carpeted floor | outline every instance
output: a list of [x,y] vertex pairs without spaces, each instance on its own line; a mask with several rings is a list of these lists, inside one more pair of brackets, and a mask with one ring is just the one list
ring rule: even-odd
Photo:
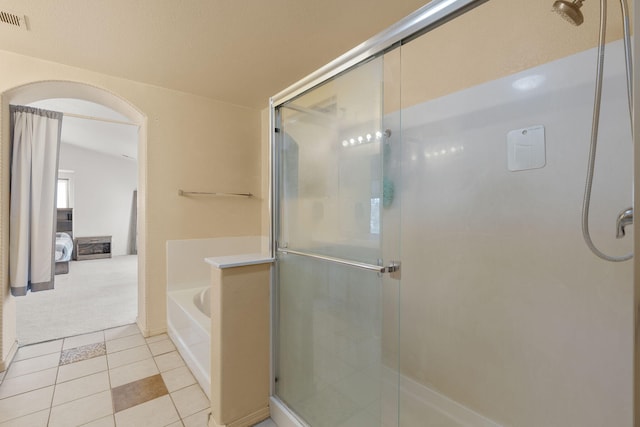
[[29,293],[24,297],[17,298],[17,334],[19,346],[106,329],[135,322],[137,314],[137,255],[129,255],[103,259],[70,262],[70,274],[55,276],[55,290]]

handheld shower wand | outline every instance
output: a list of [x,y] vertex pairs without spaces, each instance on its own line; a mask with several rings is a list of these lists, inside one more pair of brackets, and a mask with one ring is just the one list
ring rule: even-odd
[[[598,249],[593,242],[589,230],[589,219],[590,203],[595,163],[601,102],[606,28],[606,17],[607,5],[606,0],[600,0],[600,20],[596,74],[596,80],[589,157],[582,208],[582,233],[586,244],[595,255],[606,261],[619,262],[628,260],[633,257],[633,253],[622,256],[613,256],[606,254]],[[625,0],[620,0],[624,34],[623,38],[625,51],[627,93],[630,123],[632,123],[632,66],[628,8]],[[583,21],[583,16],[580,9],[584,0],[575,0],[571,2],[564,0],[557,0],[553,6],[553,10],[558,13],[565,19],[574,25],[580,25]],[[620,213],[617,220],[617,230],[616,237],[621,239],[625,234],[625,227],[633,222],[633,208],[628,208]]]

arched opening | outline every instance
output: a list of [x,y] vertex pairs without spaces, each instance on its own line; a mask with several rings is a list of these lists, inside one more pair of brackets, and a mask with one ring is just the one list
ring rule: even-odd
[[[0,257],[3,271],[7,271],[8,259],[8,220],[10,146],[9,135],[9,104],[24,105],[51,98],[73,98],[102,105],[117,112],[139,127],[137,146],[138,160],[137,235],[138,269],[138,313],[137,322],[141,330],[146,331],[145,240],[146,163],[147,117],[128,101],[107,90],[82,83],[67,81],[43,81],[26,84],[1,93],[2,123],[2,132],[0,133],[2,182],[0,186],[0,198],[2,202],[0,238]],[[0,295],[1,309],[0,330],[2,333],[0,371],[10,362],[16,350],[16,306],[14,298],[8,293],[7,272],[0,278],[4,290]]]

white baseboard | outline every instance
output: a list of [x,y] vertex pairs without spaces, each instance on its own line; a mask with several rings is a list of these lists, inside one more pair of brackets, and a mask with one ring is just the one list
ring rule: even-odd
[[146,338],[157,335],[162,334],[167,332],[167,327],[154,329],[149,329],[144,326],[139,319],[140,318],[136,318],[136,323],[142,335]]
[[208,424],[209,427],[248,427],[253,426],[258,423],[268,418],[270,414],[269,407],[264,407],[240,419],[234,421],[230,423],[222,425],[217,423],[212,415],[210,413]]
[[6,371],[13,360],[17,352],[18,348],[18,342],[14,341],[12,346],[9,351],[6,359],[4,360],[0,360],[0,372]]
[[418,400],[421,404],[426,405],[435,410],[454,420],[462,426],[475,427],[502,427],[501,425],[489,419],[467,407],[436,391],[416,381],[405,376],[401,376],[400,383],[400,396],[406,395],[406,398],[412,398]]
[[140,318],[136,317],[136,323],[142,335],[146,338],[150,336],[149,332],[146,328],[144,324],[141,322]]

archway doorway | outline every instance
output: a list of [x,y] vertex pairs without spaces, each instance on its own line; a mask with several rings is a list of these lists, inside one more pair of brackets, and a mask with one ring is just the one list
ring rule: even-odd
[[84,334],[134,323],[137,316],[137,247],[136,242],[137,202],[137,149],[139,125],[116,111],[100,104],[73,98],[50,98],[27,104],[31,107],[63,113],[59,154],[56,229],[56,270],[54,292],[36,292],[26,298],[16,298],[17,338],[19,346]]
[[[26,105],[42,100],[56,98],[70,98],[90,102],[104,106],[122,115],[129,122],[137,126],[138,180],[136,210],[138,214],[136,222],[137,236],[137,250],[139,257],[139,261],[137,268],[137,277],[138,313],[137,322],[144,331],[145,307],[145,285],[144,264],[145,240],[144,213],[146,188],[144,177],[146,173],[146,147],[147,123],[146,116],[128,101],[106,90],[82,83],[66,81],[46,81],[31,83],[17,87],[2,93],[2,109],[4,118],[2,123],[3,167],[8,166],[6,153],[8,152],[9,104]],[[4,295],[2,315],[3,345],[8,341],[15,342],[17,320],[15,299],[12,303],[12,297]],[[6,232],[6,226],[2,228],[0,249],[2,262],[5,263],[8,258],[8,236]],[[2,184],[2,201],[8,200],[8,181]],[[7,223],[8,219],[7,210],[2,208],[3,224]],[[8,360],[11,360],[11,353],[15,350],[10,350]],[[1,279],[6,282],[6,276]]]

